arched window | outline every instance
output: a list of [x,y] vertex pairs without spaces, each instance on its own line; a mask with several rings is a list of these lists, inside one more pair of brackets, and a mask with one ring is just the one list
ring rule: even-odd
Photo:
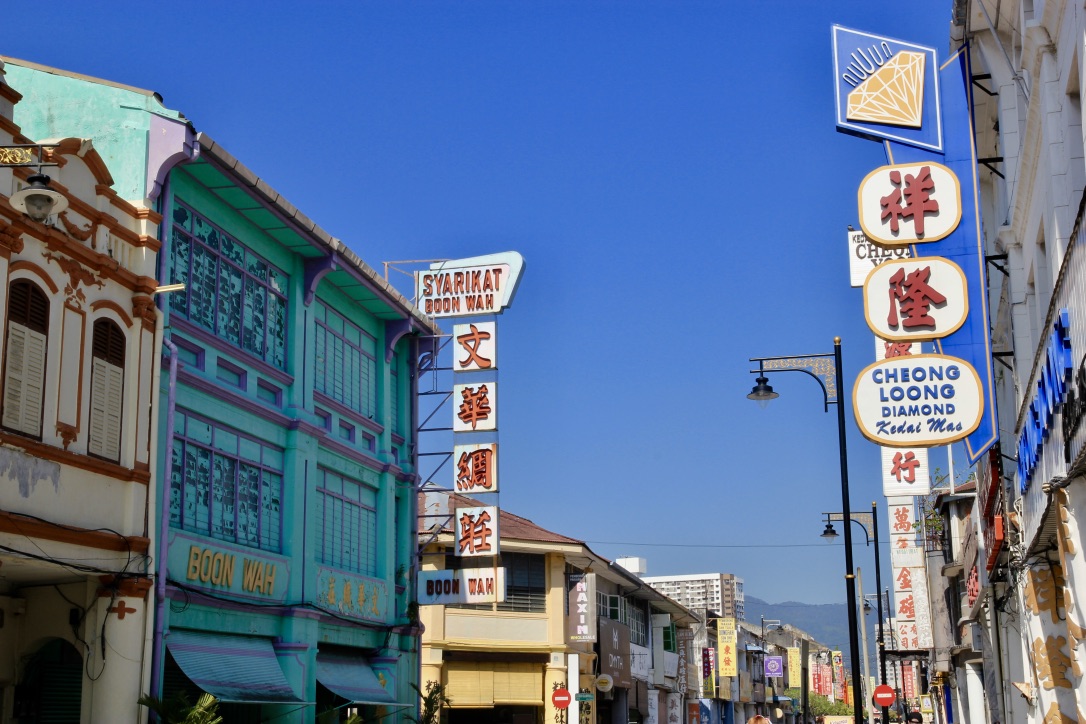
[[108,319],[99,319],[93,325],[91,388],[88,453],[118,463],[120,456],[120,449],[125,348],[126,340],[119,326]]
[[10,285],[8,299],[8,316],[3,397],[3,411],[0,423],[5,428],[41,439],[43,396],[49,313],[49,299],[36,284],[26,280],[17,280]]

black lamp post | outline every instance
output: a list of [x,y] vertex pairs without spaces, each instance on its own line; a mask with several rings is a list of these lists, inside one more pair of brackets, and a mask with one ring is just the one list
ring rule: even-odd
[[[840,337],[834,337],[834,352],[794,357],[776,357],[750,358],[750,362],[758,362],[759,368],[750,372],[758,375],[755,386],[747,397],[762,405],[779,396],[768,383],[766,372],[775,371],[797,371],[806,373],[818,381],[824,394],[824,405],[827,413],[832,402],[837,408],[842,508],[844,519],[851,519],[847,466],[845,411],[838,392],[843,388],[841,342]],[[857,629],[857,607],[852,548],[851,525],[844,528],[845,558],[845,573],[849,631],[850,660],[854,669],[860,660]],[[859,697],[853,695],[854,716],[857,723],[863,721],[863,707]]]
[[[859,525],[863,529],[868,547],[874,542],[875,555],[876,591],[882,591],[880,553],[877,519],[877,504],[873,500],[871,513],[852,513],[847,519],[852,523]],[[881,594],[876,594],[878,619],[878,641],[881,684],[886,684],[886,650],[883,623],[883,608]],[[821,537],[831,540],[837,537],[837,533],[832,524],[833,521],[846,521],[845,515],[841,513],[825,513],[826,525]],[[883,706],[882,711],[882,722],[888,722],[888,707]],[[868,605],[865,597],[864,606]]]

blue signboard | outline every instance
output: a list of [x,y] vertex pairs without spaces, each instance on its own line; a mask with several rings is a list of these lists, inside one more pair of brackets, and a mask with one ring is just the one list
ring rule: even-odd
[[943,150],[943,127],[940,120],[939,83],[935,49],[837,26],[832,27],[835,85],[836,122],[839,130],[874,140],[885,140],[907,144],[937,152]]
[[[964,440],[969,463],[974,464],[998,439],[992,363],[986,264],[979,203],[976,151],[973,140],[971,81],[968,47],[964,46],[938,69],[941,79],[944,152],[940,154],[895,142],[886,142],[886,154],[890,163],[937,161],[950,168],[959,179],[961,191],[961,219],[955,231],[941,240],[923,244],[923,255],[943,257],[957,264],[966,276],[969,311],[967,320],[956,332],[935,341],[937,352],[968,361],[978,373],[984,393],[984,409],[978,428]],[[912,252],[918,256],[915,244]]]

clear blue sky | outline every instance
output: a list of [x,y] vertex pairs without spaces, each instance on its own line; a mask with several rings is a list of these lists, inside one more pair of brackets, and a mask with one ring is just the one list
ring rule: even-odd
[[[797,374],[772,380],[782,397],[763,411],[749,401],[748,356],[831,351],[835,334],[844,338],[846,387],[875,354],[859,291],[849,287],[844,227],[856,223],[856,188],[866,173],[883,162],[880,147],[834,130],[830,33],[832,22],[934,46],[946,58],[951,0],[803,2],[531,2],[366,2],[333,3],[70,3],[52,6],[47,25],[5,34],[2,53],[155,91],[378,270],[385,260],[466,256],[518,249],[529,264],[514,307],[500,319],[503,506],[555,531],[586,540],[600,554],[646,556],[651,575],[724,570],[744,577],[748,594],[772,601],[843,602],[843,548],[821,541],[821,511],[841,510],[835,415],[823,413],[817,384]],[[877,450],[857,433],[848,407],[853,509],[882,501]],[[869,592],[875,590],[871,552],[856,549]]]

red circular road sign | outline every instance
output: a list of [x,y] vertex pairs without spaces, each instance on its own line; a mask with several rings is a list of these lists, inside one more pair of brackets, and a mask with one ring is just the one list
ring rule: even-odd
[[552,696],[552,702],[555,707],[559,709],[564,709],[568,708],[572,700],[572,697],[568,689],[560,688],[553,691]]
[[875,687],[872,697],[873,702],[876,707],[890,707],[894,702],[896,697],[893,688],[888,685],[883,684]]

